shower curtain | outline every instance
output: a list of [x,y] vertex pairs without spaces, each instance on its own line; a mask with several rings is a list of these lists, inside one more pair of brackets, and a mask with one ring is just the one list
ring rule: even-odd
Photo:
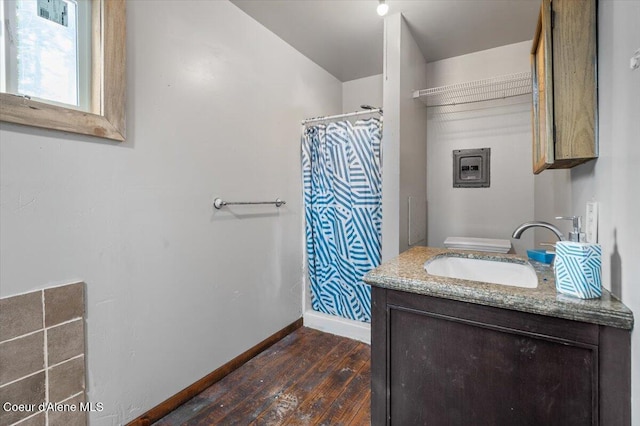
[[302,159],[306,230],[306,245],[311,292],[312,308],[317,311],[359,321],[370,322],[371,314],[371,288],[361,280],[365,273],[379,265],[381,258],[381,228],[382,214],[381,191],[382,184],[381,167],[381,146],[382,124],[379,119],[373,118],[366,120],[359,120],[355,124],[345,121],[307,127],[302,135]]

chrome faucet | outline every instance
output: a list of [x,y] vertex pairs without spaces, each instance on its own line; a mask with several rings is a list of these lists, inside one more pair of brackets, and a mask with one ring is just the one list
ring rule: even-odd
[[560,241],[565,241],[565,237],[559,229],[553,225],[549,223],[541,221],[532,221],[530,222],[526,222],[518,226],[514,231],[511,238],[519,239],[524,231],[530,228],[535,227],[540,227],[545,228],[550,230],[557,236]]

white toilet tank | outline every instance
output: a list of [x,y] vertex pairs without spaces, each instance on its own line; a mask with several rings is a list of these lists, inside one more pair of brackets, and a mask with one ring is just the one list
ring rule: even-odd
[[508,253],[511,249],[511,244],[510,240],[467,237],[448,237],[444,242],[445,247],[447,248],[463,250],[469,250],[499,253]]

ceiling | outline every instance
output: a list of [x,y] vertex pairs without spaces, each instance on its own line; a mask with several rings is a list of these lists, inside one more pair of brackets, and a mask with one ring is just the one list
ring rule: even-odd
[[[383,39],[383,19],[376,14],[377,0],[230,0],[234,4],[289,44],[343,82],[382,73]],[[402,13],[425,58],[429,62],[532,39],[540,6],[540,0],[387,0],[389,14]]]

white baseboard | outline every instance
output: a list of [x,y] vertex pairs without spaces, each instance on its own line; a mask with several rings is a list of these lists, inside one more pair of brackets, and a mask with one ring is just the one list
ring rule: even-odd
[[369,344],[371,343],[371,329],[370,324],[359,321],[350,320],[344,318],[326,314],[311,310],[306,310],[303,315],[304,326],[325,332],[353,339]]

